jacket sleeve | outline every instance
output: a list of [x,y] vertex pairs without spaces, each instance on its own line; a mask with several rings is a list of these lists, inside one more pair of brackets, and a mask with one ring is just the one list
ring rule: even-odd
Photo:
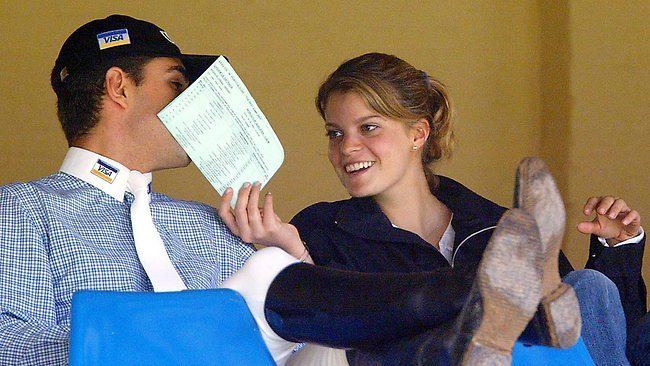
[[616,247],[607,247],[601,244],[596,236],[591,235],[589,257],[587,262],[585,268],[594,269],[604,274],[615,283],[618,289],[626,317],[628,328],[637,322],[638,319],[645,315],[647,310],[646,295],[646,287],[642,275],[642,265],[645,242],[645,236],[639,243],[633,244],[628,244]]
[[297,214],[291,219],[290,224],[294,225],[298,231],[301,238],[305,244],[315,264],[321,266],[328,266],[332,265],[331,261],[332,255],[331,251],[334,250],[331,245],[330,239],[322,225],[331,220],[326,213],[327,206],[321,203],[313,205],[303,210]]
[[42,227],[35,223],[17,197],[0,188],[0,365],[58,365],[67,363],[68,349],[69,324],[67,320],[59,322],[55,306],[52,276],[49,269],[47,243],[48,238]]

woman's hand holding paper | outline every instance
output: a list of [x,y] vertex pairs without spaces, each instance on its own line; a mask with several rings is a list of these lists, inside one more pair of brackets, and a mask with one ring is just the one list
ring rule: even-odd
[[291,224],[283,222],[274,211],[272,194],[267,193],[264,198],[263,207],[258,206],[261,184],[257,182],[253,184],[246,183],[240,188],[234,210],[229,206],[233,193],[233,189],[229,188],[224,192],[218,212],[223,221],[233,233],[241,238],[244,242],[258,244],[264,246],[273,246],[281,248],[291,255],[302,260],[308,259],[308,254],[296,228]]

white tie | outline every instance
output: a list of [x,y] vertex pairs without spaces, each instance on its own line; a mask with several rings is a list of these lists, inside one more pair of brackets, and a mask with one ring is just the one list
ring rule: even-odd
[[134,200],[131,205],[131,220],[136,249],[139,259],[147,274],[156,292],[175,291],[185,290],[187,288],[175,269],[166,250],[163,242],[153,222],[150,207],[149,183],[151,182],[151,173],[143,174],[137,171],[131,171],[127,183],[127,188],[134,196]]

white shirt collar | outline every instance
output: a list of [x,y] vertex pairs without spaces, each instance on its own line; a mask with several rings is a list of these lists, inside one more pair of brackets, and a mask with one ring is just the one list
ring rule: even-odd
[[455,231],[452,226],[451,222],[453,218],[453,212],[450,221],[444,233],[440,240],[439,244],[441,253],[447,260],[450,264],[452,262],[453,254],[453,249],[455,238]]
[[[120,202],[124,201],[124,195],[127,190],[127,183],[130,171],[128,168],[116,161],[85,149],[74,147],[70,147],[60,169],[61,172],[69,174],[90,184],[108,194]],[[151,175],[151,173],[146,173],[146,175]]]

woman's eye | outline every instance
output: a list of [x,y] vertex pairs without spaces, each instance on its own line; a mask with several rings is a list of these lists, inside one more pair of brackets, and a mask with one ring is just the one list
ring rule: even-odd
[[363,132],[370,132],[375,130],[380,127],[376,125],[364,124],[366,125],[362,125],[361,128]]
[[330,139],[334,139],[338,137],[342,136],[342,132],[338,130],[327,130],[326,132],[326,136]]

